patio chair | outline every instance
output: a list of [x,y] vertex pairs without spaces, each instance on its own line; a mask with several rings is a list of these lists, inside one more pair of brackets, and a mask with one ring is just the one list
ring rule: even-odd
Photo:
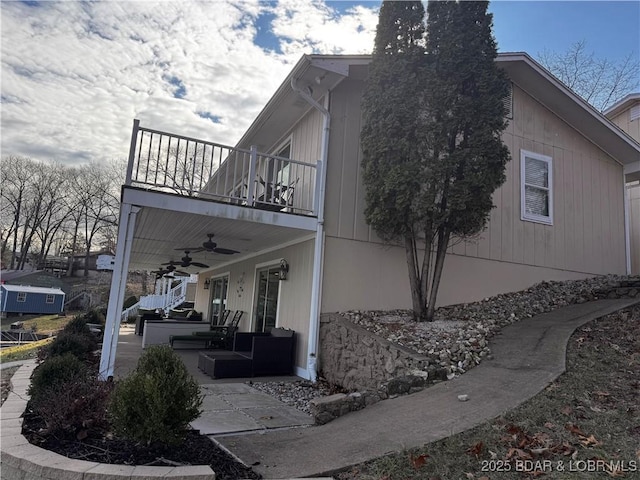
[[242,310],[236,310],[232,319],[225,325],[211,327],[211,330],[207,332],[194,332],[194,335],[201,337],[206,337],[209,339],[208,348],[224,349],[228,350],[232,349],[234,335],[238,328],[239,323],[244,313]]
[[[192,342],[202,343],[205,348],[209,348],[212,344],[219,345],[225,345],[226,344],[227,335],[231,335],[231,339],[233,338],[233,334],[237,329],[238,324],[244,312],[237,309],[231,321],[227,321],[226,325],[211,326],[209,331],[202,331],[194,332],[190,335],[170,335],[169,342],[172,348],[174,347],[174,341],[194,343]],[[229,314],[224,317],[228,319]]]

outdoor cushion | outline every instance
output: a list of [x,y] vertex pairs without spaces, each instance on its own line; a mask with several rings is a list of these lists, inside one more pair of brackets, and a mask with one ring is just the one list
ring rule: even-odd
[[225,378],[267,375],[291,375],[293,371],[295,340],[295,331],[275,327],[270,333],[258,333],[236,332],[232,352],[224,351],[200,352],[199,368],[209,375],[215,378]]

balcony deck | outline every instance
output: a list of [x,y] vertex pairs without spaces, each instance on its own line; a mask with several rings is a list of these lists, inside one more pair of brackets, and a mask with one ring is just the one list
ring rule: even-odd
[[309,163],[258,152],[255,146],[247,150],[142,127],[135,119],[133,130],[125,185],[163,193],[169,193],[185,197],[212,200],[255,209],[312,216],[317,216],[319,184],[321,163]]

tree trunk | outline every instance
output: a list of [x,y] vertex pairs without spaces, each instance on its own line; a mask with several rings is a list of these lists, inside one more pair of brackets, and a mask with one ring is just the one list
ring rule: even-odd
[[420,288],[421,280],[418,270],[417,263],[417,257],[415,237],[412,233],[407,233],[405,236],[405,250],[409,276],[414,320],[420,321],[425,313],[425,305],[423,293]]
[[426,310],[426,321],[433,321],[437,296],[445,259],[450,236],[450,231],[447,227],[443,227],[439,232],[434,271],[431,287],[429,294],[429,301]]

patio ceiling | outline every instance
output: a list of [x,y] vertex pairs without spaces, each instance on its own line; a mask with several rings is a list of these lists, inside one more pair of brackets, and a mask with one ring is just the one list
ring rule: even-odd
[[[281,213],[270,212],[216,202],[154,192],[142,192],[124,187],[123,196],[128,197],[132,204],[141,207],[136,219],[129,266],[128,270],[157,270],[161,264],[171,261],[179,262],[188,247],[199,248],[207,239],[207,234],[214,234],[213,240],[220,247],[238,250],[240,254],[224,255],[205,251],[189,253],[193,261],[206,264],[210,268],[200,268],[193,266],[177,269],[194,274],[249,257],[269,249],[310,237],[314,232],[315,218]],[[157,198],[167,198],[171,200],[171,208],[165,208]]]

